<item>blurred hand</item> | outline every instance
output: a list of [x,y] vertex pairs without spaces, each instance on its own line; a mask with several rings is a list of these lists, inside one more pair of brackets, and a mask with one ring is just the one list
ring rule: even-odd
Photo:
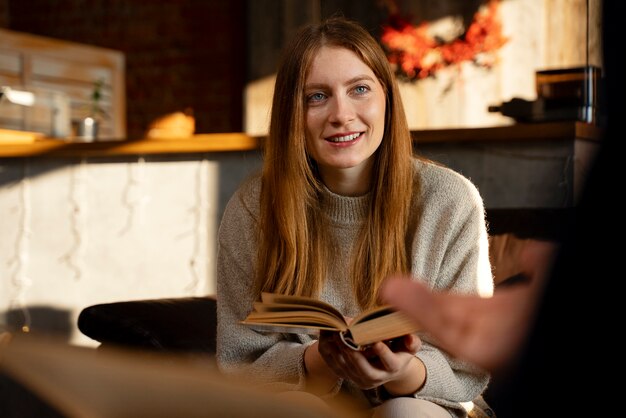
[[550,268],[556,248],[553,244],[538,241],[527,245],[520,257],[523,273],[531,278],[530,285],[519,285],[498,290],[492,298],[430,291],[426,286],[407,277],[394,277],[387,280],[381,290],[382,300],[395,306],[412,317],[437,340],[437,344],[451,354],[469,361],[487,370],[493,371],[506,365],[516,356],[527,334],[536,306],[538,297]]

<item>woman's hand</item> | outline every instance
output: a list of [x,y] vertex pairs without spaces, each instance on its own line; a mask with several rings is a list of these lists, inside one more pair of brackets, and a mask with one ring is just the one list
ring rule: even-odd
[[369,389],[384,385],[390,393],[397,395],[408,394],[416,391],[422,386],[425,376],[425,370],[423,364],[414,355],[421,347],[421,340],[417,336],[412,334],[387,342],[378,342],[361,351],[355,351],[345,345],[337,332],[321,331],[318,346],[320,355],[335,375],[354,382],[357,386],[363,389]]

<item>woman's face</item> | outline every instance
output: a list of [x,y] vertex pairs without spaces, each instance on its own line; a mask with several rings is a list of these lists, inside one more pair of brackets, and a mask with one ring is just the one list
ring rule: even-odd
[[382,86],[373,72],[355,53],[345,48],[323,46],[314,59],[305,85],[307,150],[317,163],[324,180],[339,170],[354,177],[369,177],[373,159],[373,155],[381,143],[385,126],[385,117],[386,97]]

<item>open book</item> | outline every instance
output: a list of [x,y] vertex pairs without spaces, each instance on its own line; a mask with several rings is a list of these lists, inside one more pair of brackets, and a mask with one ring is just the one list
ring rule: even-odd
[[253,329],[263,332],[276,332],[306,334],[316,335],[322,330],[338,331],[343,342],[352,349],[359,350],[376,342],[389,340],[418,331],[419,327],[414,321],[404,314],[387,305],[365,311],[355,318],[348,324],[342,314],[335,308],[329,304],[313,298],[298,296],[292,296],[263,292],[261,296],[261,301],[254,304],[254,309],[241,323]]

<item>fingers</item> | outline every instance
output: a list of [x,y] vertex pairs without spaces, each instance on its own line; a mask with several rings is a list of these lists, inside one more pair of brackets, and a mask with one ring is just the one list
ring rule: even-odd
[[406,350],[416,351],[421,343],[419,337],[412,335],[408,335],[395,341],[402,348],[396,353],[384,342],[377,342],[364,351],[356,351],[347,347],[333,335],[321,335],[318,348],[321,356],[331,370],[339,377],[352,381],[362,389],[369,389],[379,386],[397,378],[404,373],[414,355]]
[[384,383],[398,379],[398,377],[406,373],[406,371],[411,361],[415,359],[415,354],[404,351],[394,352],[387,346],[381,343],[374,346],[373,349],[377,354],[378,365],[377,370],[380,381]]
[[[364,353],[359,351],[349,350],[350,352],[346,354],[346,360],[348,367],[346,371],[347,378],[353,382],[362,389],[370,389],[381,385],[390,379],[390,374],[382,365],[378,356],[367,358]],[[376,343],[383,346],[387,351],[391,351],[382,343]],[[372,352],[377,352],[374,348]]]
[[321,332],[318,344],[318,350],[322,358],[335,374],[341,377],[345,377],[346,360],[340,346],[341,342],[337,341],[337,333],[331,332]]
[[341,340],[338,333],[333,332],[320,335],[319,346],[319,352],[323,359],[336,375],[346,379],[353,380],[362,374],[361,370],[367,361],[363,353],[348,348]]
[[[409,280],[399,277],[388,279],[383,285],[381,292],[383,300],[395,306],[410,316],[437,341],[438,345],[445,349],[454,348],[462,340],[467,337],[468,327],[471,323],[471,315],[475,313],[475,308],[477,297],[462,296],[451,294],[433,292],[419,282]],[[408,344],[419,344],[409,340]]]
[[406,335],[403,339],[403,342],[405,347],[405,351],[409,353],[414,354],[418,352],[421,348],[422,342],[420,338],[415,334],[408,334],[410,335]]
[[526,240],[524,245],[519,254],[519,262],[523,273],[535,280],[543,280],[547,275],[553,263],[558,247],[556,243],[546,241],[532,240]]
[[[359,387],[363,389],[368,389],[378,386],[386,381],[387,372],[381,367],[376,367],[369,362],[371,361],[378,361],[375,354],[376,359],[371,358],[373,352],[369,351],[370,358],[366,357],[367,351],[356,351],[351,349],[346,346],[334,335],[320,335],[319,350],[321,356],[331,370],[339,377],[352,381]],[[384,344],[380,343],[385,349],[389,350]]]
[[391,351],[396,353],[399,352],[406,352],[412,354],[416,354],[421,348],[422,342],[417,334],[408,334],[401,337],[395,338],[391,340],[385,341],[384,340],[384,344],[388,346]]
[[421,283],[398,277],[392,277],[383,283],[381,291],[381,295],[384,301],[393,305],[406,313],[419,324],[428,329],[434,328],[441,325],[442,319],[436,306],[436,300],[428,288]]

